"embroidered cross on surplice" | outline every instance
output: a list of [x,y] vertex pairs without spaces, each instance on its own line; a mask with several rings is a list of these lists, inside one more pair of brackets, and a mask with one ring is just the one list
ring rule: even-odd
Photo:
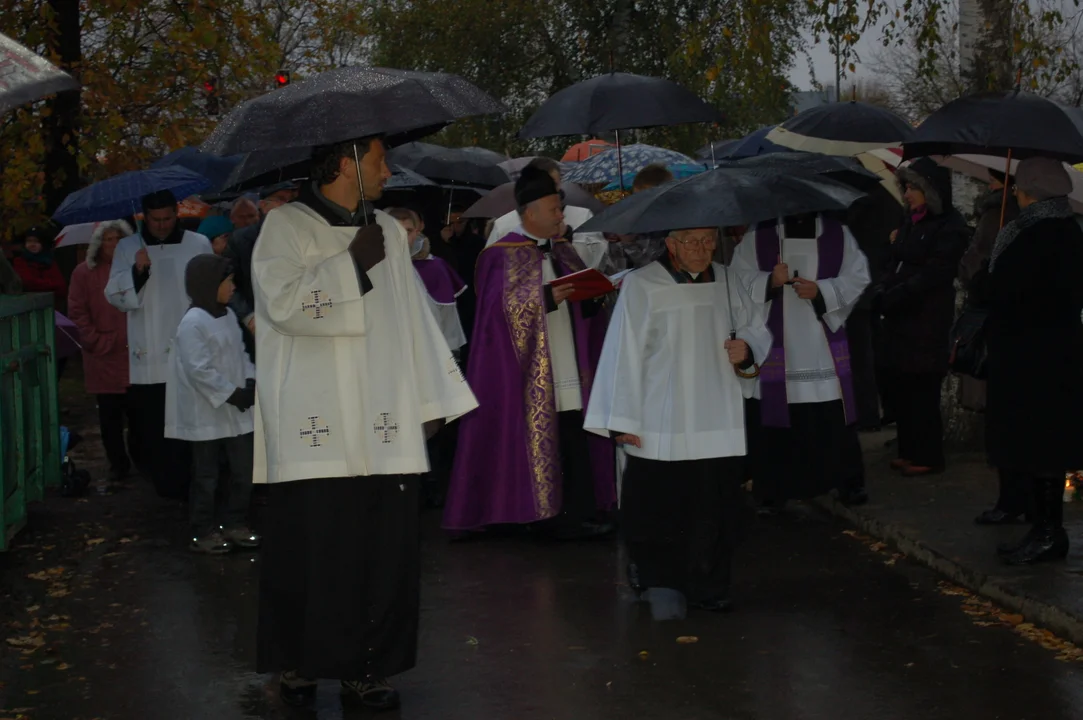
[[396,423],[392,421],[390,413],[380,413],[380,422],[374,424],[374,431],[378,436],[382,434],[381,443],[388,444],[392,442],[398,434],[399,427]]
[[301,428],[299,432],[300,438],[303,439],[309,438],[310,442],[308,446],[313,448],[322,446],[320,441],[321,437],[326,437],[330,435],[330,430],[326,423],[318,416],[311,416],[307,418],[309,424]]
[[302,302],[302,309],[305,314],[312,319],[321,319],[325,316],[323,312],[323,308],[330,308],[334,305],[331,300],[326,298],[321,290],[312,290],[308,295],[308,300]]

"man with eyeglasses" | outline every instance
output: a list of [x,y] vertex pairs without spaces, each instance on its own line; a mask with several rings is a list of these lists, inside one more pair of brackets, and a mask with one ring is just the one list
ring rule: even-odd
[[837,489],[844,504],[860,504],[866,501],[862,452],[856,430],[857,415],[845,322],[870,280],[868,262],[846,225],[826,215],[813,214],[765,222],[750,228],[734,253],[732,267],[743,275],[751,299],[766,306],[767,325],[773,337],[771,352],[765,359],[753,399],[749,404],[750,450],[753,489],[765,512],[778,511],[790,499],[805,500]]
[[625,277],[608,331],[587,410],[585,427],[592,432],[617,439],[629,456],[622,487],[622,528],[630,559],[629,583],[649,600],[656,620],[682,617],[687,606],[715,612],[730,610],[730,562],[736,545],[746,450],[744,400],[754,392],[758,360],[766,358],[771,345],[762,306],[751,299],[741,280],[712,258],[718,243],[717,228],[696,228],[669,232],[664,256]]

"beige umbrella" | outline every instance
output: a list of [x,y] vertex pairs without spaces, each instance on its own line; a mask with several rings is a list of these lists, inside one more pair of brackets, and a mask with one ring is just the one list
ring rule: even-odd
[[[1006,164],[1005,158],[989,155],[967,154],[945,156],[931,156],[935,161],[942,165],[962,174],[987,182],[991,181],[990,169],[996,170],[1001,173],[1005,170]],[[1072,181],[1072,190],[1068,198],[1074,212],[1083,214],[1083,173],[1065,162],[1065,167]],[[1015,173],[1020,161],[1014,158],[1011,162],[1011,173]]]

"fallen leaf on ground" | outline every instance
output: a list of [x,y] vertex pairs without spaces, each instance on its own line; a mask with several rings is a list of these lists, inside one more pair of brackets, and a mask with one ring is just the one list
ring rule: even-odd
[[26,575],[30,579],[44,581],[48,581],[64,574],[65,570],[63,567],[56,567]]
[[467,636],[466,644],[473,646],[479,645],[479,642],[477,638],[473,636]]
[[997,618],[1014,626],[1018,626],[1022,624],[1024,620],[1024,616],[1020,614],[1000,614]]
[[36,612],[40,609],[40,605],[34,605],[26,608],[26,612],[32,613]]
[[62,670],[60,671],[72,669],[71,668],[72,666],[66,663],[61,663],[56,666],[57,671],[58,670]]
[[685,644],[691,644],[698,643],[699,638],[695,636],[681,636],[676,639],[676,643]]
[[87,540],[86,544],[90,547],[96,546],[105,542],[105,538],[93,538]]
[[639,651],[638,656],[641,660],[645,660],[649,658],[649,652],[644,650],[644,651]]
[[997,622],[981,621],[974,621],[973,624],[980,627],[985,627],[998,626],[1001,624]]
[[888,566],[892,566],[896,565],[897,561],[897,559],[896,558],[892,558],[885,561],[884,560],[884,564]]
[[913,667],[914,665],[914,663],[912,662],[910,663],[906,663],[904,667],[909,668]]
[[857,531],[853,530],[846,530],[842,532],[842,534],[847,535],[853,537],[857,535]]
[[887,547],[887,544],[882,542],[876,542],[869,546],[870,550],[875,551],[873,552],[878,552],[882,550]]
[[6,642],[10,645],[21,648],[38,648],[45,645],[45,641],[43,637],[39,636],[22,636],[20,637],[16,637],[6,638]]
[[71,594],[70,590],[66,586],[60,585],[52,585],[46,595],[51,598],[58,598],[67,596]]

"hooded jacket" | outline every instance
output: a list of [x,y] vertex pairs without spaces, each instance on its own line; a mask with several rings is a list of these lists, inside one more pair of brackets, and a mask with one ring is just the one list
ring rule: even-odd
[[51,292],[54,296],[54,308],[60,312],[66,312],[68,287],[63,275],[53,256],[52,249],[53,240],[47,233],[41,232],[27,233],[24,238],[32,235],[41,240],[43,251],[35,256],[23,251],[12,260],[12,267],[21,280],[23,292]]
[[233,437],[253,432],[253,413],[241,411],[226,400],[255,376],[255,369],[244,350],[240,326],[234,313],[217,299],[218,286],[230,273],[230,263],[224,257],[204,253],[191,259],[185,269],[185,285],[192,304],[180,322],[170,350],[166,392],[165,437],[191,441],[205,441]]
[[887,362],[899,372],[947,374],[949,350],[948,337],[955,315],[955,280],[959,263],[969,241],[970,231],[963,217],[952,204],[951,171],[928,158],[921,158],[896,172],[900,185],[912,184],[925,194],[926,206],[924,215],[910,215],[905,219],[891,248],[891,263],[874,297],[874,305],[883,315]]

